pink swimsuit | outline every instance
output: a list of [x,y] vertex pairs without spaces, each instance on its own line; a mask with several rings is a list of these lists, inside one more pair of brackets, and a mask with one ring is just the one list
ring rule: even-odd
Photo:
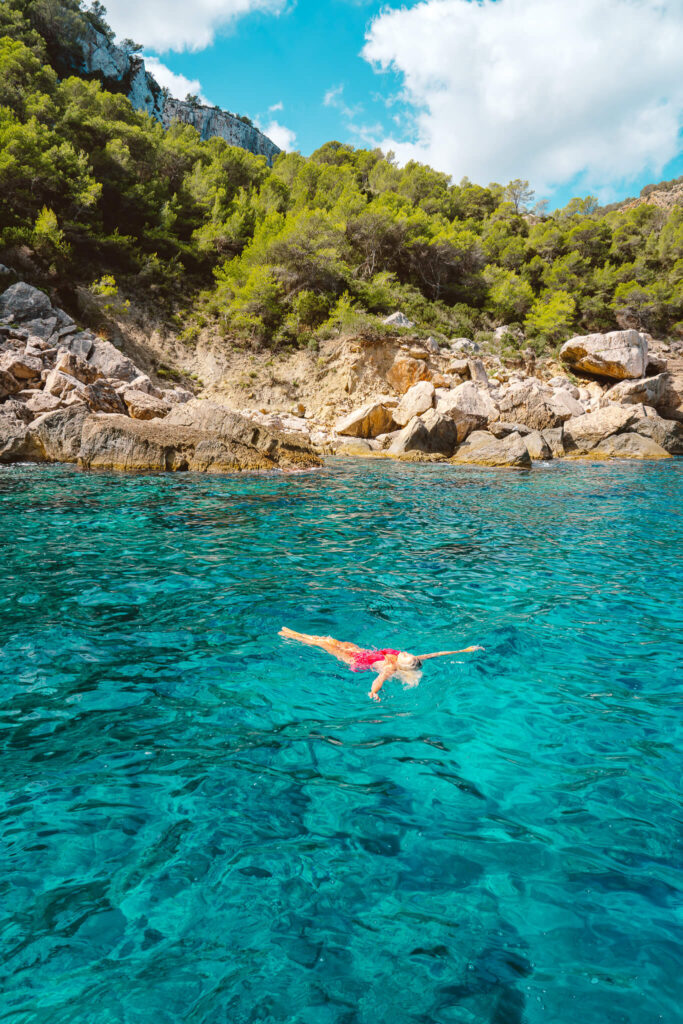
[[359,651],[353,654],[353,660],[349,666],[352,671],[356,672],[371,669],[378,662],[383,661],[387,655],[398,655],[400,651],[391,649],[382,649],[380,650],[365,650]]

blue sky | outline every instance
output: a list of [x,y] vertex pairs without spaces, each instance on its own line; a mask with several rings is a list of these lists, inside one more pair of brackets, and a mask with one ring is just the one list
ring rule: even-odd
[[[329,139],[393,149],[400,160],[419,159],[460,179],[464,174],[481,184],[526,177],[553,208],[577,194],[595,193],[605,202],[636,194],[645,183],[683,175],[683,77],[680,72],[683,47],[683,3],[679,0],[423,0],[383,3],[373,0],[147,0],[109,0],[109,19],[120,38],[130,36],[142,43],[152,70],[173,85],[178,96],[195,90],[220,107],[251,116],[279,143],[307,154]],[[170,79],[165,69],[190,81]]]

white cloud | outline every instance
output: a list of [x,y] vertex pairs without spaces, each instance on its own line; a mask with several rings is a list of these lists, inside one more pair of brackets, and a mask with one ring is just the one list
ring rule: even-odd
[[190,0],[107,0],[107,20],[119,38],[131,38],[149,48],[162,52],[166,51],[201,50],[213,42],[216,31],[231,24],[241,16],[257,11],[278,14],[285,9],[288,0]]
[[195,79],[190,79],[183,75],[175,73],[155,57],[144,56],[146,69],[151,73],[162,88],[168,89],[171,95],[179,99],[184,99],[187,94],[197,95],[201,103],[211,105],[210,101],[202,94],[200,81]]
[[280,101],[268,107],[270,113],[281,111],[284,109],[284,105],[282,101]]
[[268,123],[264,124],[255,118],[255,125],[278,146],[283,150],[287,151],[291,151],[295,148],[297,136],[294,131],[281,124],[275,119],[271,119]]
[[326,106],[337,106],[340,104],[344,89],[343,83],[339,85],[331,88],[324,94],[323,103]]
[[403,100],[415,108],[397,138],[382,140],[383,148],[395,150],[400,160],[414,158],[451,173],[456,180],[465,175],[481,183],[527,177],[541,191],[579,176],[584,187],[599,189],[648,171],[655,175],[677,154],[683,117],[683,4],[676,0],[425,0],[414,7],[382,11],[369,26],[362,55],[379,69],[391,69],[403,76]]

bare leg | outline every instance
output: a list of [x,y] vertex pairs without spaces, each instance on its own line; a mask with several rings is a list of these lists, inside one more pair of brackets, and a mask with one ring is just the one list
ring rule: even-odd
[[348,642],[339,641],[329,636],[309,635],[292,630],[284,626],[279,632],[280,636],[298,641],[310,646],[318,647],[348,664],[353,660],[353,654],[361,649],[358,645]]

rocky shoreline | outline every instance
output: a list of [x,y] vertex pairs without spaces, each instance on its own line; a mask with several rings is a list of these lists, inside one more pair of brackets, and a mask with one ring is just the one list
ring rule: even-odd
[[177,387],[161,390],[111,343],[79,328],[63,310],[53,308],[44,293],[20,281],[0,295],[0,464],[26,461],[77,463],[81,468],[135,471],[173,471],[230,472],[242,470],[297,470],[318,467],[322,461],[305,438],[266,427],[220,406],[192,402],[192,393]]
[[[665,459],[683,454],[683,396],[680,377],[668,364],[665,346],[632,329],[572,338],[559,354],[566,371],[547,377],[547,366],[537,370],[532,352],[526,352],[526,368],[508,369],[499,358],[481,353],[470,339],[454,339],[448,346],[404,336],[379,345],[357,338],[350,343],[344,415],[328,407],[325,416],[306,415],[303,406],[287,414],[265,408],[235,410],[200,399],[181,387],[160,388],[114,345],[79,326],[40,291],[21,281],[0,293],[0,462],[72,462],[86,469],[217,472],[308,469],[321,465],[321,456],[333,454],[528,469],[536,462],[557,459]],[[364,397],[362,405],[349,409],[354,393]]]
[[[683,455],[683,382],[678,374],[669,370],[663,342],[655,346],[649,336],[631,329],[572,338],[561,348],[562,372],[550,373],[548,364],[537,368],[532,351],[526,352],[526,369],[508,369],[499,358],[483,354],[470,339],[454,339],[446,350],[434,342],[400,341],[388,362],[386,347],[367,346],[361,364],[364,372],[374,364],[374,378],[388,389],[348,412],[331,427],[311,419],[253,410],[248,414],[269,427],[302,431],[319,450],[341,454],[529,469],[535,462],[556,459],[663,459]],[[347,391],[355,390],[351,363]]]

